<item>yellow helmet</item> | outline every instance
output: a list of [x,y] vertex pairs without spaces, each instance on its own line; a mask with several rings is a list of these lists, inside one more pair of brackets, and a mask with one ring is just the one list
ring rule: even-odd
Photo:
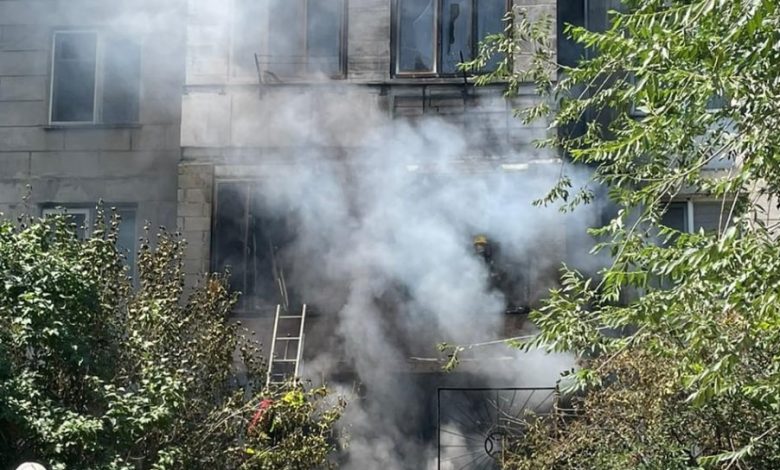
[[476,245],[488,245],[488,240],[486,236],[481,234],[480,235],[476,235],[473,240],[473,244]]

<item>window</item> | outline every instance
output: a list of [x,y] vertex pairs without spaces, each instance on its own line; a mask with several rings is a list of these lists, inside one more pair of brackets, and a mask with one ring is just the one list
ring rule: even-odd
[[238,308],[239,312],[259,312],[273,313],[277,303],[297,309],[300,302],[294,287],[288,283],[295,275],[292,263],[287,258],[285,249],[296,237],[290,214],[269,208],[264,199],[251,188],[258,183],[225,181],[217,183],[214,232],[212,239],[212,270],[219,271],[229,269],[231,288],[241,292]]
[[54,33],[51,87],[50,122],[57,124],[117,124],[137,122],[140,81],[140,49],[138,45],[120,36],[103,35],[95,31],[60,31]]
[[[117,250],[126,257],[130,277],[135,277],[136,235],[136,209],[127,207],[120,207],[115,210],[121,219],[117,236]],[[42,209],[42,217],[64,214],[74,227],[77,239],[84,240],[91,236],[95,218],[97,214],[95,208],[83,206],[57,207],[49,206]],[[106,216],[108,221],[111,215],[110,211]]]
[[66,215],[69,223],[74,227],[76,235],[79,240],[85,240],[89,235],[93,226],[91,214],[91,210],[86,208],[73,208],[67,209],[58,207],[56,208],[45,208],[42,212],[43,217],[49,217],[62,214]]
[[722,213],[723,208],[727,211],[732,207],[730,203],[723,205],[721,201],[689,201],[673,202],[667,204],[666,211],[661,218],[661,224],[670,228],[683,232],[693,232],[702,229],[706,232],[716,232],[725,228],[727,221],[728,213]]
[[[478,52],[478,43],[488,35],[502,33],[505,27],[503,20],[507,10],[507,0],[397,0],[396,19],[396,70],[398,74],[430,76],[441,75],[454,75],[458,73],[457,64],[474,58]],[[487,68],[493,68],[500,58],[494,56]]]
[[330,77],[336,78],[344,75],[345,56],[344,52],[345,34],[345,0],[269,0],[269,20],[268,53],[258,59],[258,66],[280,77],[321,74]]
[[577,65],[578,61],[586,56],[586,51],[583,45],[578,43],[571,39],[565,31],[567,25],[580,26],[587,26],[589,2],[588,0],[557,0],[557,53],[558,63],[564,66],[572,67]]

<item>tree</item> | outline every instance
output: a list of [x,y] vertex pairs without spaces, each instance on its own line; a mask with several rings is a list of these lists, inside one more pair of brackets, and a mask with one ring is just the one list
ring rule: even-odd
[[237,297],[228,290],[226,274],[207,274],[189,296],[184,296],[183,241],[161,230],[154,245],[143,239],[138,254],[137,289],[128,278],[122,255],[116,249],[118,217],[114,215],[107,224],[102,213],[90,239],[79,241],[66,218],[24,219],[22,224],[0,221],[0,462],[11,464],[34,459],[53,469],[72,468],[118,469],[217,468],[308,468],[325,463],[335,447],[332,432],[344,403],[329,403],[325,389],[306,391],[299,387],[277,393],[263,390],[265,370],[258,345],[227,319]]
[[[513,442],[506,468],[674,468],[708,466],[731,468],[779,468],[780,460],[780,249],[777,242],[777,203],[780,198],[780,7],[774,0],[628,0],[620,12],[611,12],[611,24],[604,33],[568,26],[567,33],[592,53],[573,67],[557,67],[549,41],[549,20],[534,22],[518,9],[508,35],[489,38],[479,58],[464,67],[478,70],[488,54],[499,52],[506,58],[497,72],[478,77],[478,82],[507,81],[510,96],[530,80],[545,97],[540,105],[518,112],[522,120],[548,119],[558,134],[541,144],[557,148],[574,162],[592,168],[592,183],[579,189],[565,176],[540,204],[559,203],[565,211],[592,200],[601,187],[617,209],[609,223],[590,232],[601,241],[595,250],[609,252],[612,262],[593,278],[564,267],[561,285],[532,317],[541,333],[521,347],[575,352],[581,366],[569,376],[574,394],[571,406],[535,423]],[[714,232],[681,233],[662,224],[662,216],[673,198],[692,192],[721,200],[721,229]],[[509,59],[530,55],[530,69],[515,73]],[[707,168],[720,159],[734,163],[728,170],[712,171]]]

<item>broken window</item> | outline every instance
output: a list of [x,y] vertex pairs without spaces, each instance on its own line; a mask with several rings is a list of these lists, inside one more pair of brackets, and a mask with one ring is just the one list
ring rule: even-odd
[[269,22],[268,53],[260,57],[258,65],[281,77],[305,74],[323,74],[330,77],[342,76],[344,69],[344,29],[345,7],[344,0],[269,0]]
[[[474,58],[478,52],[479,42],[489,35],[501,33],[504,29],[503,19],[507,9],[506,0],[399,0],[397,14],[397,42],[396,71],[401,74],[453,75],[458,73],[457,64]],[[495,56],[488,65],[488,70],[494,67],[501,58]]]
[[54,33],[53,50],[50,121],[54,123],[116,124],[137,122],[140,81],[140,47],[135,43],[121,36],[102,35],[95,31],[60,31]]
[[[120,218],[117,236],[117,250],[124,256],[131,278],[135,278],[136,238],[136,209],[131,207],[118,207],[114,209]],[[42,209],[42,216],[46,217],[58,215],[64,215],[70,224],[79,240],[85,240],[91,236],[97,212],[94,207],[73,205],[65,207],[48,205]],[[111,212],[107,210],[105,223],[110,223]]]
[[291,273],[290,263],[286,261],[284,248],[294,240],[294,230],[289,225],[292,219],[288,215],[271,209],[257,192],[252,190],[253,182],[220,182],[217,186],[214,236],[213,241],[213,269],[217,271],[229,270],[231,288],[242,293],[238,310],[272,312],[277,304],[296,306],[295,293],[287,283]]

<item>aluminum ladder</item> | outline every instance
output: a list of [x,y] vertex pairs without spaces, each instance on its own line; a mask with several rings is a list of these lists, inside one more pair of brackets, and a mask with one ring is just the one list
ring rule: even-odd
[[268,369],[266,386],[281,385],[298,378],[302,370],[301,365],[304,340],[304,330],[307,308],[304,303],[300,315],[290,315],[281,305],[277,305],[276,310]]

